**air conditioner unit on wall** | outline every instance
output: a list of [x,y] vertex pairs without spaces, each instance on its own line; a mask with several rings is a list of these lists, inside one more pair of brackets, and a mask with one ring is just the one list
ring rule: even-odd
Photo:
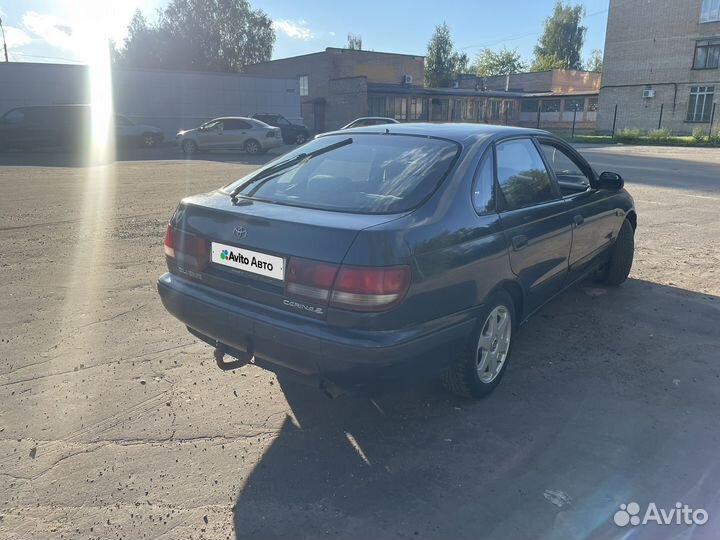
[[643,98],[645,99],[654,98],[655,96],[655,90],[650,88],[647,88],[643,89]]
[[402,84],[405,86],[411,86],[413,82],[413,76],[409,74],[404,74],[402,77]]

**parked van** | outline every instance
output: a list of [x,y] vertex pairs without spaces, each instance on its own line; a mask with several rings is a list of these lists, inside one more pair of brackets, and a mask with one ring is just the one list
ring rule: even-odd
[[51,147],[73,148],[80,147],[86,143],[91,130],[90,117],[90,105],[53,105],[15,108],[5,113],[0,119],[0,149],[20,148],[26,150],[31,150],[36,148]]

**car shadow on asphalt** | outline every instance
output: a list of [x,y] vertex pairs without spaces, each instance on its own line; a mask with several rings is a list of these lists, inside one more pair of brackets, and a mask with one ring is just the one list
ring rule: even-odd
[[516,336],[511,364],[496,393],[478,403],[455,399],[434,383],[372,400],[348,397],[331,400],[315,390],[279,381],[291,410],[273,442],[244,483],[233,510],[237,539],[298,538],[617,538],[623,532],[611,522],[618,505],[629,500],[684,502],[706,508],[715,498],[720,472],[714,448],[720,439],[720,428],[708,413],[720,407],[720,367],[717,361],[718,340],[714,321],[720,320],[720,297],[633,279],[617,289],[587,285],[567,292],[535,316]]

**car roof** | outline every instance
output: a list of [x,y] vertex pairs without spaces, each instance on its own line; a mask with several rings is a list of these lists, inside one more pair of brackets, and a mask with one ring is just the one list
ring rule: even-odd
[[367,117],[361,117],[354,120],[350,123],[367,120],[391,120],[395,123],[397,121],[389,117],[373,116],[369,116]]
[[391,133],[440,137],[461,143],[476,139],[480,137],[485,138],[489,136],[498,137],[503,137],[517,135],[550,135],[549,132],[537,129],[485,124],[463,123],[400,123],[360,127],[326,133],[319,135],[339,134],[346,135],[351,132],[366,133]]

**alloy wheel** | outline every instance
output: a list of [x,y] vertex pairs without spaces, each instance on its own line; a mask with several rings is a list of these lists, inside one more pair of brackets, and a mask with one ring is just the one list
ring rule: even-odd
[[499,375],[506,361],[509,352],[512,329],[511,310],[501,305],[494,308],[487,318],[483,326],[477,346],[476,354],[477,370],[480,381],[487,384],[491,382]]

